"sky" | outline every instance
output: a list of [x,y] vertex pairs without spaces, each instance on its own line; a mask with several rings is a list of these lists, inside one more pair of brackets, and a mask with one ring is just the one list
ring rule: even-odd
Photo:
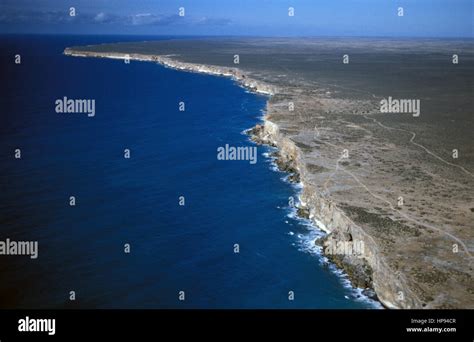
[[[293,36],[376,36],[399,37],[473,37],[473,22],[474,0],[0,0],[0,33],[108,34],[139,35],[184,35]],[[288,16],[290,7],[294,8],[294,16]],[[403,16],[398,16],[398,8],[403,7]],[[184,8],[184,16],[179,15],[180,6]],[[75,16],[71,16],[71,6],[75,11]]]

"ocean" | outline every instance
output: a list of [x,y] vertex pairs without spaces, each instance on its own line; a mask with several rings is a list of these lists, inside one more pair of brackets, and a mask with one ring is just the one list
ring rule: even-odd
[[[276,170],[269,156],[270,147],[257,146],[257,163],[241,160],[217,160],[217,148],[227,146],[255,148],[243,131],[255,125],[263,114],[267,98],[247,91],[228,79],[173,70],[152,63],[132,61],[129,65],[119,60],[66,57],[61,52],[69,46],[152,39],[148,37],[92,36],[1,36],[1,61],[0,190],[0,240],[38,241],[38,259],[25,256],[0,256],[0,308],[350,308],[370,308],[378,306],[349,286],[347,279],[324,261],[313,242],[320,233],[296,215],[288,203],[290,197],[297,197],[298,187],[285,181],[286,175]],[[55,100],[64,99],[95,99],[95,116],[55,112]],[[21,64],[14,64],[17,53],[21,58]],[[179,102],[184,102],[185,110],[179,111]],[[124,158],[124,150],[129,150],[130,158]],[[22,158],[14,158],[19,149]],[[131,253],[124,253],[127,243]],[[73,290],[76,300],[69,300]],[[71,195],[76,201],[71,207]]]

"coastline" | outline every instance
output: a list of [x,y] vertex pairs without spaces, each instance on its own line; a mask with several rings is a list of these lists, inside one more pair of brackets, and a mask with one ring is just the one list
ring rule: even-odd
[[[245,131],[245,134],[249,136],[250,140],[257,144],[262,144],[276,151],[265,153],[265,157],[269,160],[272,166],[271,170],[275,172],[279,172],[284,174],[282,181],[290,185],[294,191],[297,199],[293,205],[289,205],[287,217],[298,220],[301,225],[307,227],[308,231],[308,237],[299,235],[298,249],[303,252],[308,253],[315,256],[319,262],[321,266],[326,268],[339,277],[344,287],[350,289],[356,301],[361,300],[369,304],[375,309],[381,309],[386,308],[377,296],[371,284],[364,284],[366,275],[359,272],[349,264],[345,264],[333,256],[325,253],[325,244],[331,233],[316,217],[309,218],[309,208],[303,205],[301,201],[303,190],[303,185],[300,181],[298,171],[289,169],[278,157],[278,147],[273,146],[255,141],[256,137],[249,134],[250,129]],[[289,235],[294,235],[294,232],[289,232]]]
[[82,57],[107,58],[123,60],[128,59],[130,60],[152,62],[157,63],[163,66],[182,71],[206,74],[215,76],[228,77],[235,81],[243,87],[253,92],[264,95],[272,96],[276,93],[274,87],[259,81],[248,78],[237,68],[228,68],[183,62],[174,59],[169,55],[163,55],[133,54],[101,52],[94,52],[75,50],[70,48],[66,48],[63,53],[65,56]]
[[[278,148],[276,163],[279,169],[290,174],[289,179],[302,185],[299,201],[301,206],[297,210],[299,215],[310,220],[315,228],[323,231],[328,235],[316,242],[322,246],[323,255],[346,274],[355,288],[363,288],[367,290],[373,290],[377,298],[384,307],[393,309],[402,308],[430,308],[439,306],[424,289],[418,288],[411,278],[408,282],[406,277],[412,274],[405,274],[393,266],[393,259],[380,243],[378,236],[374,237],[364,224],[354,222],[354,213],[358,219],[369,220],[366,224],[379,224],[383,228],[407,229],[390,218],[380,218],[359,208],[343,205],[334,201],[319,190],[317,185],[310,176],[314,165],[308,164],[302,151],[303,146],[288,137],[272,119],[273,114],[281,109],[276,107],[284,101],[275,104],[271,101],[281,93],[277,86],[252,78],[238,68],[183,62],[178,60],[172,55],[163,55],[110,52],[102,52],[87,51],[87,47],[81,47],[78,51],[68,47],[64,51],[65,55],[80,57],[92,57],[135,60],[153,62],[178,70],[231,78],[239,85],[253,92],[269,96],[266,106],[266,113],[262,122],[247,131],[254,142]],[[363,255],[329,255],[324,252],[325,246],[334,241],[362,241],[365,247]],[[333,146],[330,142],[320,140],[317,142]],[[338,160],[336,164],[336,172],[340,165]],[[445,305],[441,301],[441,308]]]
[[[373,295],[366,296],[371,300],[379,302],[386,308],[397,309],[396,305],[381,297],[372,281],[373,269],[367,269],[365,263],[361,264],[359,258],[354,259],[335,258],[324,253],[324,243],[331,234],[339,234],[335,230],[327,227],[327,222],[332,222],[336,217],[339,222],[340,216],[338,208],[333,208],[326,218],[318,213],[318,208],[314,199],[322,200],[316,193],[315,189],[309,189],[310,185],[304,178],[306,172],[304,163],[302,163],[298,146],[294,142],[280,134],[278,126],[269,119],[270,113],[269,106],[271,98],[278,94],[278,88],[260,81],[252,79],[237,68],[227,68],[219,66],[189,63],[176,60],[169,55],[130,54],[115,52],[98,52],[75,50],[67,47],[62,54],[67,56],[88,58],[104,58],[157,63],[165,67],[181,71],[197,73],[230,78],[240,86],[254,93],[268,96],[266,107],[266,114],[262,117],[263,123],[258,123],[246,131],[252,141],[258,144],[262,144],[277,148],[278,152],[276,163],[279,170],[289,174],[289,180],[293,183],[300,183],[302,188],[299,200],[300,206],[297,210],[297,215],[310,220],[314,229],[318,229],[326,234],[324,238],[318,239],[313,243],[322,245],[322,256],[326,257],[336,268],[344,273],[353,288],[368,292],[373,291]],[[377,259],[373,256],[371,262]],[[344,223],[344,227],[351,223]],[[364,289],[359,286],[365,284]]]

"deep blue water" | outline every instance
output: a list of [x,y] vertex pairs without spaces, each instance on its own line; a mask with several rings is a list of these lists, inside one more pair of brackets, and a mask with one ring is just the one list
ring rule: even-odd
[[[117,60],[66,57],[61,54],[66,46],[127,40],[131,37],[43,36],[5,36],[1,38],[0,213],[0,239],[39,240],[39,257],[36,261],[24,256],[0,256],[0,307],[53,308],[61,307],[102,308],[362,308],[371,306],[364,301],[355,299],[356,292],[344,286],[341,278],[322,265],[317,255],[301,249],[312,245],[310,240],[315,234],[304,223],[288,216],[288,198],[295,195],[295,188],[282,181],[283,174],[271,170],[270,161],[262,156],[269,148],[258,146],[258,161],[254,166],[245,161],[220,161],[215,157],[218,146],[253,146],[241,131],[254,125],[262,113],[267,98],[248,93],[228,79],[174,71],[151,63],[133,62],[129,65]],[[96,99],[96,116],[56,114],[54,100],[64,97]],[[22,160],[13,159],[15,148],[22,149]],[[21,53],[22,65],[15,65],[13,55]],[[178,101],[186,101],[186,112],[178,111]],[[76,291],[76,302],[68,301],[70,290]],[[76,196],[77,206],[69,207],[70,195]],[[124,254],[124,243],[131,243],[131,254]],[[131,160],[123,157],[124,148],[131,149]],[[185,196],[185,206],[178,206],[178,196]],[[295,291],[295,301],[288,301],[288,291]],[[185,291],[185,301],[178,301],[179,290]],[[234,243],[240,244],[240,254],[234,254]]]

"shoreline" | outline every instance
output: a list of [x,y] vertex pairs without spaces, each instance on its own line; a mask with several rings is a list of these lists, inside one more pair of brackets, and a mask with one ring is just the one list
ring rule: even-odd
[[153,62],[169,68],[181,71],[197,73],[230,78],[239,84],[240,86],[258,94],[272,96],[276,94],[276,88],[260,81],[250,79],[237,68],[227,68],[207,65],[182,62],[175,60],[170,57],[172,55],[156,55],[115,53],[103,52],[93,52],[74,50],[67,47],[62,54],[67,56],[78,57],[85,57],[104,58],[124,60],[128,59],[138,61]]
[[[239,69],[233,68],[183,62],[173,59],[171,55],[130,54],[114,52],[97,52],[78,50],[66,48],[62,54],[69,56],[105,58],[154,62],[166,67],[177,70],[230,78],[243,88],[255,93],[268,96],[265,115],[262,122],[247,130],[248,135],[255,143],[276,147],[278,151],[278,156],[275,162],[279,169],[290,174],[289,179],[300,183],[302,188],[299,198],[300,208],[296,208],[298,215],[311,221],[314,228],[325,232],[326,236],[316,243],[321,242],[323,246],[321,255],[329,259],[336,269],[341,270],[347,277],[354,289],[370,290],[374,292],[376,300],[384,307],[393,309],[402,308],[422,308],[422,302],[399,278],[399,274],[390,269],[379,250],[375,240],[349,218],[342,208],[338,207],[330,200],[317,192],[317,187],[311,184],[309,180],[307,167],[304,163],[300,149],[296,143],[281,133],[278,125],[270,120],[271,112],[270,100],[278,93],[278,87],[250,78]],[[331,240],[353,241],[363,241],[366,247],[364,255],[355,257],[350,255],[340,257],[324,253],[324,244]],[[404,300],[398,301],[396,297],[400,290],[405,294]]]
[[[280,180],[291,186],[298,200],[293,205],[289,205],[287,216],[291,219],[295,220],[308,229],[308,234],[314,233],[315,236],[300,240],[298,250],[314,255],[317,259],[321,267],[326,268],[338,277],[343,287],[350,290],[353,297],[352,301],[362,301],[370,305],[372,309],[388,309],[378,298],[372,287],[360,287],[355,285],[356,279],[348,273],[346,268],[324,252],[324,244],[330,232],[321,228],[316,222],[321,222],[316,219],[310,219],[308,215],[308,210],[301,205],[301,197],[303,186],[295,174],[289,172],[278,165],[278,148],[265,144],[266,148],[277,150],[272,152],[265,152],[264,157],[272,164],[271,171],[282,173],[286,176]],[[249,137],[251,141],[257,144],[248,133],[250,130],[245,130],[245,134]],[[294,235],[294,232],[290,232],[289,235]],[[344,298],[349,299],[349,297]]]
[[374,307],[377,309],[381,308],[394,309],[379,299],[373,285],[370,272],[371,271],[345,261],[337,255],[332,255],[325,253],[325,248],[329,239],[334,231],[330,230],[326,225],[313,214],[314,211],[304,200],[305,183],[301,180],[300,167],[294,160],[288,160],[281,156],[279,147],[277,142],[264,140],[256,130],[262,127],[258,124],[250,129],[246,130],[247,134],[254,143],[276,149],[276,151],[269,154],[267,158],[271,160],[276,169],[273,171],[278,171],[287,175],[283,181],[300,189],[294,189],[298,200],[292,207],[296,218],[300,220],[306,220],[309,224],[312,230],[316,230],[324,235],[316,237],[312,242],[313,246],[318,246],[321,250],[318,254],[322,265],[327,264],[333,273],[348,283],[342,286],[349,286],[353,291],[357,292],[364,297],[367,302],[375,306],[379,303],[380,307]]

